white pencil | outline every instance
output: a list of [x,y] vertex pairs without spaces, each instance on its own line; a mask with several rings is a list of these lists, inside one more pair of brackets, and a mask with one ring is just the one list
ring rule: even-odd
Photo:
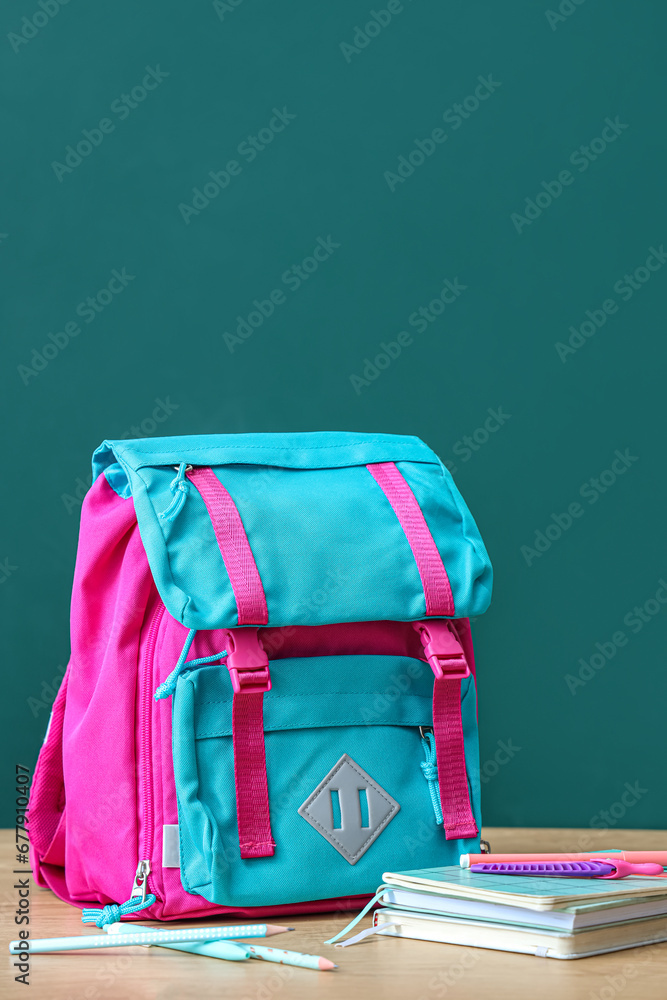
[[257,938],[269,936],[291,930],[287,927],[268,924],[254,924],[211,927],[181,928],[172,930],[154,929],[122,933],[29,940],[10,941],[9,950],[12,954],[26,951],[31,954],[77,950],[101,949],[135,945],[153,945],[238,938]]

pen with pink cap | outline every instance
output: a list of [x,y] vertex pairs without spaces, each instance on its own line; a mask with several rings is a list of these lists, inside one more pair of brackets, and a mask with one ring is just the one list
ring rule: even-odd
[[567,862],[584,861],[611,858],[635,864],[643,864],[652,863],[667,867],[667,851],[623,851],[607,849],[606,851],[593,851],[574,853],[535,853],[463,854],[460,858],[460,867],[469,868],[473,865],[477,864],[525,862]]

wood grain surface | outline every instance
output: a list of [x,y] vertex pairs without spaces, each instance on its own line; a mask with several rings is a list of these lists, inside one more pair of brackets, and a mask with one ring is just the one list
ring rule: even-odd
[[[14,885],[14,832],[0,830],[0,854],[3,874],[2,907],[4,962],[2,997],[59,1000],[113,1000],[137,997],[146,1000],[182,1000],[229,997],[239,1000],[298,1000],[315,996],[332,1000],[482,1000],[664,1000],[667,996],[667,943],[574,961],[540,959],[517,954],[407,940],[374,938],[346,950],[325,946],[322,942],[340,930],[354,914],[341,913],[289,918],[296,931],[271,939],[273,945],[326,956],[339,963],[338,971],[325,973],[258,962],[232,963],[160,949],[121,948],[99,953],[36,955],[30,959],[29,990],[14,980],[13,958],[7,952],[8,941],[18,936],[14,918],[18,897]],[[496,852],[583,851],[615,847],[626,849],[666,849],[667,835],[660,831],[534,829],[486,829],[483,834]],[[91,933],[81,922],[80,911],[30,883],[30,929],[32,938]]]

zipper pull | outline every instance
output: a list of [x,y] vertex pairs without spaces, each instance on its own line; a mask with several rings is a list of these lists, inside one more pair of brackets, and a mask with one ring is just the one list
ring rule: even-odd
[[121,904],[112,903],[100,908],[84,908],[82,912],[82,923],[93,923],[100,928],[120,921],[121,917],[153,905],[156,901],[156,895],[147,892],[147,885],[148,875],[151,870],[151,864],[149,860],[141,860],[138,865],[135,876],[130,897],[127,901]]
[[147,879],[151,869],[151,865],[149,860],[142,860],[138,864],[130,896],[130,900],[140,898],[142,902],[142,906],[146,906],[147,883]]
[[440,799],[440,789],[438,777],[436,751],[434,733],[432,727],[419,726],[419,732],[424,753],[425,760],[420,763],[421,770],[428,783],[429,791],[437,825],[443,824],[443,818]]
[[189,482],[185,477],[188,472],[192,471],[193,466],[182,463],[178,466],[174,466],[177,472],[177,476],[172,481],[169,488],[174,497],[168,507],[158,515],[160,519],[168,521],[174,520],[184,505],[189,489]]

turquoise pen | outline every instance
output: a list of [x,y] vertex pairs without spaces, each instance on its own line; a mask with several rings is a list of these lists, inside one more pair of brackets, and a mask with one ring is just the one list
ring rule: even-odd
[[9,951],[13,954],[27,950],[31,954],[80,950],[91,950],[138,945],[154,945],[191,942],[196,941],[205,942],[213,939],[252,938],[265,937],[289,929],[268,924],[254,924],[211,927],[181,928],[172,930],[154,929],[144,929],[139,933],[131,931],[121,933],[41,939],[10,942]]
[[181,944],[165,945],[161,946],[189,953],[227,960],[242,960],[246,958],[254,958],[285,965],[313,969],[319,971],[327,971],[337,968],[335,964],[324,957],[268,947],[228,941],[212,941],[204,943]]
[[[324,957],[240,942],[210,940],[202,943],[194,942],[189,944],[181,943],[160,945],[168,948],[194,954],[221,959],[238,961],[248,958],[254,958],[281,964],[312,969],[320,971],[328,971],[337,967],[334,963]],[[123,925],[115,922],[105,928],[110,935],[116,936]]]

